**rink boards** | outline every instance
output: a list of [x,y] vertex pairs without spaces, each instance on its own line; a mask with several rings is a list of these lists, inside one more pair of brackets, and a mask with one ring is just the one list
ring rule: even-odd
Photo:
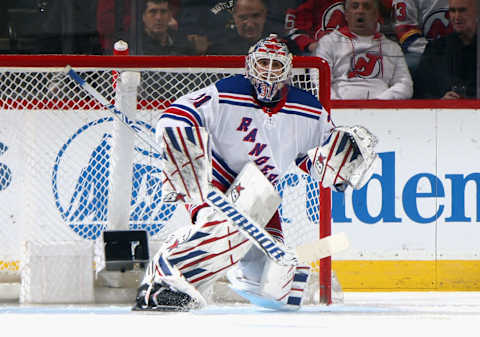
[[[480,290],[480,249],[479,202],[480,162],[479,109],[418,109],[364,108],[360,109],[336,109],[331,113],[336,125],[347,125],[360,124],[368,127],[379,139],[378,149],[381,165],[365,188],[356,192],[348,191],[344,195],[334,192],[332,196],[332,232],[346,232],[350,240],[350,249],[334,257],[333,266],[344,289],[360,291],[379,290]],[[0,174],[3,188],[0,192],[3,207],[17,208],[24,193],[10,193],[14,187],[22,187],[24,182],[16,179],[16,172],[22,168],[16,166],[24,163],[24,158],[16,154],[13,140],[20,139],[18,135],[10,135],[4,131],[0,140]],[[110,121],[106,119],[104,123],[95,124],[97,138],[79,132],[74,140],[81,144],[91,141],[94,145],[100,142]],[[12,241],[12,233],[3,231],[20,223],[6,211],[0,229],[1,237]],[[73,125],[68,129],[64,119],[58,119],[61,124],[56,129],[72,135],[79,126]],[[59,150],[42,153],[42,157],[53,156],[49,162],[55,162]],[[51,192],[52,188],[50,179],[40,190]],[[83,161],[88,161],[92,153],[88,150]],[[56,177],[47,166],[47,177]],[[67,204],[60,194],[58,205]],[[20,248],[3,246],[3,250],[10,248],[16,252]],[[46,214],[45,208],[39,206],[42,216]],[[144,182],[148,174],[139,175]],[[79,145],[72,140],[70,147]],[[45,116],[38,115],[39,120],[43,121]],[[15,263],[10,269],[19,269]],[[24,136],[33,137],[30,132]],[[73,178],[80,176],[77,171]]]
[[350,249],[334,257],[334,268],[344,289],[357,290],[401,289],[430,290],[480,290],[480,200],[479,195],[480,173],[480,137],[478,130],[480,123],[480,109],[383,109],[337,109],[331,112],[336,125],[355,124],[366,125],[378,138],[378,150],[382,163],[366,187],[358,191],[349,191],[344,195],[334,192],[332,196],[332,231],[348,233],[350,240]]

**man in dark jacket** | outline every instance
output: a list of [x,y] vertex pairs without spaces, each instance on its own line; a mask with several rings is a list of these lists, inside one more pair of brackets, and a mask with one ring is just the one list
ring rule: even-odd
[[445,99],[476,98],[477,43],[476,0],[449,0],[449,16],[454,32],[444,37],[432,41],[428,44],[422,57],[414,79],[415,89],[415,98]]
[[137,42],[138,44],[138,54],[143,55],[190,55],[195,53],[193,44],[189,41],[185,35],[170,28],[169,24],[172,18],[172,14],[168,0],[146,0],[142,18],[144,29],[141,40]]
[[234,5],[232,13],[234,28],[228,31],[220,38],[211,42],[209,49],[209,54],[232,55],[246,55],[250,47],[262,38],[269,34],[265,31],[267,16],[267,8],[265,0],[237,0]]

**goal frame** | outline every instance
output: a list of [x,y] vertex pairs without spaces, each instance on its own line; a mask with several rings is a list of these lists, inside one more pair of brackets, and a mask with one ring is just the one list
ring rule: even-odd
[[[116,68],[120,69],[179,68],[244,68],[245,56],[126,56],[122,55],[118,56],[66,55],[0,55],[0,68],[55,68],[64,67],[68,65],[74,68]],[[326,110],[330,113],[331,102],[330,97],[330,70],[327,62],[319,57],[301,56],[293,56],[293,68],[317,68],[319,74],[318,85],[319,99]],[[319,261],[320,303],[332,304],[332,287],[331,283],[332,275],[331,256]],[[320,238],[331,235],[331,189],[320,188],[321,207],[319,228]]]

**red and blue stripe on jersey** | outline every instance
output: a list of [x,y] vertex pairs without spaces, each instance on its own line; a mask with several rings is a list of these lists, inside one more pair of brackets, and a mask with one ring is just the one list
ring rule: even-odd
[[193,127],[200,127],[204,126],[201,118],[199,114],[191,107],[182,104],[174,103],[168,107],[161,115],[160,119],[171,119],[184,122]]
[[[237,106],[242,106],[259,109],[262,109],[262,105],[252,95],[252,87],[248,79],[241,75],[236,75],[216,82],[216,87],[219,93],[219,103]],[[291,86],[288,91],[286,102],[277,112],[280,113],[295,115],[318,120],[321,114],[325,112],[321,104],[316,97],[307,92]]]

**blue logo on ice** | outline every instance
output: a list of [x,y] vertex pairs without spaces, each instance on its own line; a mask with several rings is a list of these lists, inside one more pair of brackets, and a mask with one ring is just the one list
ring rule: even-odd
[[[114,118],[106,117],[86,124],[75,132],[62,147],[57,155],[52,172],[52,190],[57,208],[63,220],[75,233],[83,238],[94,240],[100,236],[107,224],[111,160],[112,136],[107,133],[103,134],[98,144],[92,148],[85,166],[75,168],[77,172],[72,179],[72,172],[65,173],[61,168],[69,161],[68,150],[83,143],[79,136],[84,136],[87,131],[106,123],[112,122]],[[172,216],[177,206],[160,204],[161,198],[161,185],[159,176],[160,170],[156,167],[136,162],[133,166],[132,192],[130,206],[130,219],[129,224],[131,229],[145,229],[152,235],[158,232]],[[136,147],[136,151],[144,156],[152,158],[159,157],[155,154]],[[75,184],[71,183],[75,178],[78,173]],[[152,128],[144,124],[142,125],[147,128]],[[66,183],[70,179],[70,184]]]

